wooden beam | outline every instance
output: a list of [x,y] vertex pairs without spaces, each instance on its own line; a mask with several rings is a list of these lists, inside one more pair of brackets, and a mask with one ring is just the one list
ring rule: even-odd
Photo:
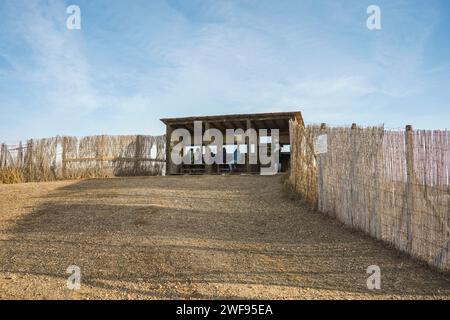
[[221,131],[222,132],[224,132],[226,128],[224,125],[219,122],[210,122],[210,126],[211,126]]
[[276,124],[278,128],[278,129],[282,130],[280,129],[285,129],[287,126],[287,128],[289,127],[289,123],[288,121],[286,122],[287,121],[282,121],[279,119],[275,119],[274,121]]
[[173,129],[171,125],[166,125],[166,175],[171,175],[169,174],[175,173],[172,167],[171,154],[171,144],[170,140]]
[[234,127],[234,129],[241,129],[245,130],[245,121],[244,123],[241,121],[234,121],[233,119],[232,123]]
[[[210,117],[197,117],[181,118],[161,119],[164,123],[168,123],[173,126],[188,123],[193,123],[193,121],[207,121],[216,123],[219,122],[223,123],[232,122],[245,122],[247,118],[237,117],[222,117],[212,116]],[[288,121],[295,118],[302,119],[301,116],[295,117],[293,113],[292,116],[287,115],[277,116],[250,117],[250,120],[253,121],[278,120]]]
[[[208,174],[212,174],[212,165],[210,164],[205,164],[206,173]],[[210,124],[211,123],[207,122],[205,124],[205,131],[209,129],[210,129]],[[208,148],[205,148],[205,156],[209,157],[210,155],[208,154],[207,156],[206,152],[208,152]],[[210,141],[205,141],[204,144],[206,145],[210,144],[211,141],[209,140]],[[209,152],[211,152],[210,150]]]
[[266,127],[272,129],[277,127],[276,122],[275,124],[274,119],[268,119],[264,121],[266,125]]
[[177,127],[179,127],[179,128],[188,130],[189,132],[193,134],[194,130],[194,126],[193,123],[186,123],[184,124],[183,124]]
[[266,123],[265,125],[264,121],[260,120],[253,120],[252,123],[255,128],[261,129],[265,129]]
[[247,119],[255,120],[256,118],[269,117],[289,117],[293,118],[301,115],[300,111],[290,111],[288,112],[276,112],[262,113],[240,114],[217,115],[209,116],[191,116],[187,117],[169,118],[162,118],[161,121],[167,121],[175,119],[203,119],[206,121],[212,121],[219,118],[239,118],[245,121]]

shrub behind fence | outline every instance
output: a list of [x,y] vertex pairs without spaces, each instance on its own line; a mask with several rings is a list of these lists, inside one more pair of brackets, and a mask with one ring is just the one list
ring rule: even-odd
[[[292,144],[290,182],[295,190],[316,209],[335,216],[347,225],[364,231],[377,238],[393,244],[397,248],[444,270],[450,270],[449,248],[450,244],[450,185],[449,181],[450,169],[450,131],[414,131],[409,127],[404,131],[387,131],[382,127],[361,128],[354,126],[350,128],[328,128],[324,126],[304,126],[291,122]],[[326,134],[327,152],[318,154],[314,147],[317,136]]]

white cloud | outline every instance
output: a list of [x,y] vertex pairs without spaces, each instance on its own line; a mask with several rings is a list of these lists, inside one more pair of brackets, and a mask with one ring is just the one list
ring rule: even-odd
[[64,1],[40,2],[24,2],[25,8],[21,10],[21,18],[18,30],[23,38],[29,45],[33,53],[33,67],[25,70],[21,76],[25,81],[32,82],[41,93],[44,102],[48,104],[49,108],[55,108],[57,112],[72,112],[89,113],[98,107],[96,95],[92,83],[89,64],[83,51],[82,36],[80,30],[68,30],[65,25],[66,14]]
[[[311,120],[345,122],[357,113],[361,121],[370,120],[391,101],[415,96],[424,87],[421,74],[424,51],[436,17],[424,10],[419,19],[406,13],[408,4],[394,5],[382,2],[383,28],[379,33],[370,33],[365,26],[365,5],[329,2],[321,3],[321,12],[316,11],[313,2],[292,1],[282,4],[253,2],[254,7],[238,2],[219,2],[203,1],[197,6],[197,2],[176,2],[171,6],[164,2],[133,2],[127,5],[116,3],[103,7],[93,2],[81,6],[82,29],[72,31],[65,29],[65,5],[62,1],[38,2],[34,5],[27,1],[17,5],[13,15],[17,17],[17,32],[32,50],[33,64],[24,66],[21,62],[22,57],[6,56],[18,75],[32,84],[31,88],[40,90],[44,110],[52,109],[52,122],[78,120],[79,126],[71,125],[70,129],[90,133],[101,131],[105,133],[119,133],[158,128],[158,117],[204,114],[293,110],[303,110]],[[88,24],[83,24],[83,10],[100,15]],[[429,73],[440,72],[440,68],[428,69]],[[106,112],[98,125],[100,112]]]

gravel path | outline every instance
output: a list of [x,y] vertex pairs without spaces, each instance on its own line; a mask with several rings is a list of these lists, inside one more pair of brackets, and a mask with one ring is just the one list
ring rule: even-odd
[[[289,199],[283,191],[280,176],[173,176],[169,177],[144,177],[0,185],[0,298],[25,299],[73,299],[118,298],[171,299],[175,298],[204,299],[216,298],[343,299],[390,299],[421,298],[450,299],[450,276],[436,271],[361,233],[345,228],[338,222],[322,214],[308,210],[297,201]],[[69,290],[66,286],[66,269],[70,264],[81,267],[82,279],[81,290]],[[366,285],[366,267],[376,264],[381,268],[381,290],[369,291]]]

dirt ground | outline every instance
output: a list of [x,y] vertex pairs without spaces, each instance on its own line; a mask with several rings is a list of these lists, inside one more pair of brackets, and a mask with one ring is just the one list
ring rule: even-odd
[[[450,275],[438,272],[359,232],[350,230],[334,219],[307,209],[296,200],[288,199],[282,189],[281,176],[172,176],[168,177],[143,177],[0,185],[0,297],[4,299],[232,299],[242,298],[261,299],[394,299],[418,298],[450,299]],[[378,265],[381,269],[381,290],[368,290],[366,268],[371,265]],[[67,267],[74,264],[81,268],[81,289],[67,290]]]

